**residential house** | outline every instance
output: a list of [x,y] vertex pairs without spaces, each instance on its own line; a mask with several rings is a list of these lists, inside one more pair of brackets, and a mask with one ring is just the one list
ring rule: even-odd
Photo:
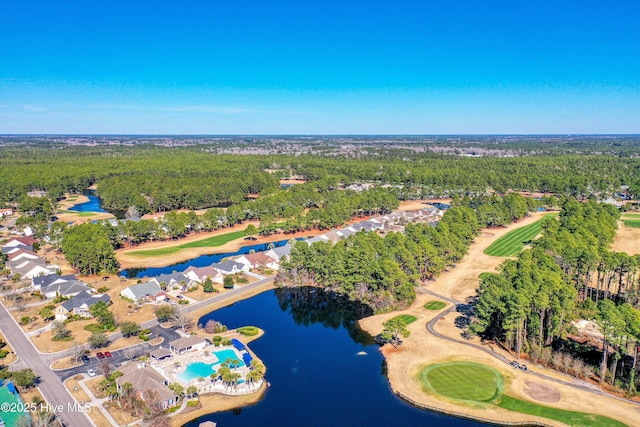
[[170,342],[169,347],[172,351],[178,354],[182,354],[191,351],[202,350],[207,346],[211,345],[211,341],[205,337],[198,335],[192,335],[180,338]]
[[77,315],[81,317],[92,317],[89,308],[100,301],[110,304],[110,298],[107,294],[93,295],[88,291],[83,291],[63,303],[55,309],[55,314],[56,320],[62,321],[66,319],[70,316]]
[[126,288],[121,291],[120,295],[139,303],[144,303],[148,301],[155,303],[165,300],[166,295],[156,282],[149,281],[144,283],[137,284]]
[[122,365],[117,370],[124,374],[116,379],[117,386],[120,390],[124,383],[129,383],[133,386],[132,390],[138,398],[142,400],[148,405],[154,404],[163,409],[167,409],[178,404],[179,398],[172,390],[168,388],[169,380],[162,375],[152,367],[143,362],[129,362]]
[[212,264],[211,266],[219,271],[221,274],[226,275],[235,274],[241,272],[245,272],[249,271],[249,267],[247,265],[231,260],[227,260],[222,262]]
[[7,261],[6,266],[11,272],[12,275],[18,275],[22,278],[26,278],[30,279],[39,276],[54,274],[59,270],[59,266],[46,264],[45,260],[41,258],[31,260],[29,259],[22,259],[15,261]]
[[222,284],[224,276],[220,271],[211,266],[203,267],[195,267],[191,266],[183,272],[189,279],[193,281],[197,281],[203,284],[208,277],[212,282]]
[[73,297],[81,293],[86,292],[91,294],[94,293],[94,289],[88,286],[84,283],[78,280],[71,280],[66,282],[58,283],[54,283],[48,286],[41,288],[41,293],[45,295],[48,298],[54,298],[58,296],[69,298]]
[[18,249],[7,254],[7,261],[30,260],[34,260],[40,258],[35,252],[26,249],[22,249],[22,246],[17,246]]
[[288,258],[291,252],[292,246],[293,245],[287,244],[280,247],[276,247],[272,249],[265,251],[265,254],[279,262],[284,258],[284,259]]
[[37,242],[37,239],[27,236],[21,236],[19,237],[11,237],[4,245],[3,243],[3,248],[7,247],[26,246],[31,246],[31,251],[33,248],[32,249],[33,244]]
[[178,288],[184,288],[181,290],[185,290],[189,287],[193,286],[195,281],[189,277],[182,273],[173,273],[171,274],[163,274],[159,276],[151,278],[150,281],[158,284],[161,288],[165,289]]
[[27,192],[27,195],[31,197],[44,197],[47,195],[47,191],[35,190],[33,191]]
[[332,230],[322,235],[330,241],[335,244],[336,243],[340,240],[342,239],[342,235],[340,234],[338,230]]
[[278,264],[276,260],[270,257],[263,252],[254,252],[256,253],[247,254],[236,258],[235,261],[246,265],[251,269],[267,268],[268,269],[278,269]]
[[330,242],[329,238],[323,235],[320,235],[306,240],[306,242],[310,245],[314,244],[312,243],[322,242],[326,243]]
[[53,275],[41,276],[32,278],[32,286],[34,290],[39,291],[51,285],[56,284],[65,283],[71,281],[78,281],[78,278],[74,274],[67,275],[51,274]]
[[7,208],[5,209],[0,209],[0,217],[7,217],[13,215],[13,209],[11,208]]

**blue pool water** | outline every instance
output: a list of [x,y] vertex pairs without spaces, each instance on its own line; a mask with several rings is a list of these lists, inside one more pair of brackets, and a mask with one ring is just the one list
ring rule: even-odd
[[71,211],[82,212],[108,212],[103,209],[101,201],[99,197],[95,196],[93,192],[88,192],[85,194],[90,200],[84,203],[77,204],[68,209]]
[[244,366],[244,363],[238,359],[237,354],[231,349],[219,350],[221,351],[211,352],[216,356],[218,360],[216,363],[194,362],[187,364],[185,371],[177,376],[180,380],[186,383],[194,379],[201,377],[207,378],[216,371],[215,367],[219,365],[228,359],[233,359],[236,367],[240,367]]

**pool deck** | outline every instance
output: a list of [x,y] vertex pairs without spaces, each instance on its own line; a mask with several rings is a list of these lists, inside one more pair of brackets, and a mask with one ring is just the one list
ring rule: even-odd
[[[171,383],[176,382],[186,387],[192,385],[197,386],[199,394],[210,393],[218,393],[230,395],[239,395],[252,393],[259,390],[264,380],[250,384],[245,382],[232,386],[226,385],[219,379],[204,378],[204,380],[193,379],[186,382],[180,377],[190,363],[200,362],[211,364],[222,363],[214,353],[226,350],[232,350],[236,358],[242,362],[242,352],[231,346],[220,346],[218,347],[211,345],[202,350],[188,352],[183,354],[173,354],[171,358],[155,362],[151,360],[150,365]],[[241,374],[242,381],[250,370],[243,362],[241,367],[231,369],[233,372]],[[174,366],[176,362],[181,365],[177,368]]]

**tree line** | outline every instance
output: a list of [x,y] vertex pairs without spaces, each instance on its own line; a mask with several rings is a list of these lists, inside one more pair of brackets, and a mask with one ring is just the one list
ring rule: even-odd
[[[546,347],[560,345],[573,328],[571,321],[581,318],[595,318],[603,331],[602,356],[599,370],[601,381],[609,374],[612,384],[618,378],[624,378],[630,390],[635,390],[635,372],[637,360],[637,346],[640,342],[640,313],[637,309],[639,290],[640,257],[610,251],[620,213],[614,206],[589,201],[582,204],[573,199],[565,199],[558,220],[547,220],[543,226],[543,236],[515,259],[505,261],[496,273],[485,273],[481,277],[477,300],[474,305],[475,315],[470,331],[483,337],[502,341],[517,353],[543,354]],[[630,363],[626,369],[618,369],[618,360],[625,355],[629,357]]]

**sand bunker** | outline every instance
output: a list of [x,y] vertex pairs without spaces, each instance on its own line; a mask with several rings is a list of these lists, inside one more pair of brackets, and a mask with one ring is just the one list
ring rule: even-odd
[[535,400],[540,402],[549,403],[557,402],[560,400],[561,396],[557,388],[553,386],[533,381],[528,380],[525,382],[526,386],[524,391],[526,395]]

